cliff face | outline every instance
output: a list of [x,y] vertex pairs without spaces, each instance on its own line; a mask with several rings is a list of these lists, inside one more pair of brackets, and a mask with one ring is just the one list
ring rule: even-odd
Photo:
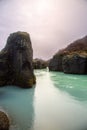
[[50,61],[49,64],[49,70],[52,71],[63,71],[62,64],[62,60],[63,56],[58,53],[57,55],[56,53]]
[[33,60],[33,52],[31,43],[30,38],[28,33],[24,32],[17,32],[12,34],[8,37],[7,42],[7,43],[5,47],[0,53],[0,86],[9,85],[15,85],[26,88],[28,87],[32,87],[32,86],[35,82],[35,77],[33,71],[32,58]]
[[[87,36],[74,42],[69,45],[64,49],[61,50],[56,53],[50,61],[49,65],[49,69],[55,71],[53,70],[58,71],[63,71],[65,73],[80,74],[87,74],[87,68],[86,70],[87,66]],[[55,59],[56,56],[56,61]]]
[[75,55],[69,56],[69,55],[64,57],[63,60],[62,64],[64,73],[78,74],[87,74],[87,57],[79,55],[75,54],[77,55],[73,54]]

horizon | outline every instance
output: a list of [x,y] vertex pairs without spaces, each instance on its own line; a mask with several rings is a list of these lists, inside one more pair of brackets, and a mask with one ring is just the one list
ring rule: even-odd
[[87,12],[87,1],[85,0],[36,0],[38,1],[32,0],[18,0],[20,1],[14,0],[2,0],[0,2],[0,10],[1,8],[0,15],[0,42],[0,51],[5,46],[7,38],[8,38],[9,34],[18,31],[24,31],[29,33],[31,38],[32,45],[34,54],[34,59],[37,58],[44,59],[48,60],[49,59],[59,50],[64,48],[71,43],[76,40],[87,35],[87,20],[86,16]]

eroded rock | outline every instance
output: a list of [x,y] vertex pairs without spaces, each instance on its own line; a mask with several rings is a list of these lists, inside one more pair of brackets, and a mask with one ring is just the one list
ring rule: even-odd
[[64,73],[78,74],[87,74],[87,57],[85,56],[77,55],[73,54],[75,55],[69,55],[64,57],[63,60],[62,64]]
[[59,52],[55,54],[51,60],[50,58],[49,65],[49,70],[52,71],[63,71],[62,64],[63,54],[62,54]]
[[53,57],[50,61],[49,64],[49,70],[54,71],[63,71],[64,73],[79,74],[87,74],[87,68],[86,70],[87,66],[87,36],[86,36],[82,38],[77,40],[70,44],[65,48],[58,51]]
[[33,60],[33,53],[32,46],[29,34],[25,32],[18,32],[14,33],[10,34],[10,35],[7,40],[7,43],[5,47],[0,53],[0,86],[9,85],[16,85],[21,87],[26,88],[32,87],[35,82],[36,82],[35,77],[33,71],[32,58]]

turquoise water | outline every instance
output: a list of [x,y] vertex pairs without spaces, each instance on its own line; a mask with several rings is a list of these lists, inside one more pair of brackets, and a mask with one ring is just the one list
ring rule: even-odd
[[11,86],[4,87],[0,88],[0,108],[5,110],[8,114],[10,118],[11,125],[10,130],[87,130],[87,76],[85,75],[71,75],[65,74],[58,72],[49,72],[45,70],[36,70],[35,72],[37,80],[37,82],[36,86],[31,89],[23,89]]

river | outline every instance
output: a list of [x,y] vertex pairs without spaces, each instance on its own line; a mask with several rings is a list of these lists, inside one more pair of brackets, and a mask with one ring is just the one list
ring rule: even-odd
[[2,87],[0,89],[0,109],[1,109],[5,110],[8,114],[10,119],[11,125],[10,130],[87,130],[87,76],[85,75],[76,75],[66,74],[59,72],[48,72],[48,71],[44,69],[45,70],[35,70],[35,74],[36,76],[37,82],[36,86],[30,89],[23,89],[16,87],[12,86]]

